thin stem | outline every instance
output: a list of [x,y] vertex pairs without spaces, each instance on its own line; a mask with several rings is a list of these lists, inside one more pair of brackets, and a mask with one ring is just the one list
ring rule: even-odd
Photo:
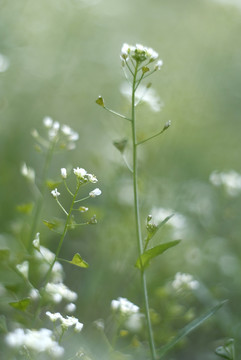
[[90,195],[88,195],[88,196],[78,200],[75,200],[74,203],[76,203],[86,200],[90,198]]
[[129,164],[127,160],[125,155],[123,154],[122,153],[122,157],[127,167],[130,171],[132,174],[133,172],[133,170]]
[[56,199],[56,200],[58,204],[65,214],[68,216],[68,213],[64,208],[57,198]]
[[78,182],[75,193],[73,197],[73,198],[68,215],[66,220],[64,229],[59,242],[55,255],[55,257],[45,277],[44,288],[46,284],[47,284],[49,279],[54,265],[58,258],[60,251],[62,247],[63,242],[68,229],[68,227],[72,212],[75,201],[75,199],[78,193],[80,185],[80,182]]
[[74,195],[69,188],[65,179],[64,180],[64,184],[66,189],[73,198]]
[[[143,253],[143,245],[142,240],[140,220],[139,205],[138,182],[138,178],[137,155],[137,141],[136,130],[135,107],[135,96],[138,66],[138,63],[136,63],[135,72],[133,77],[132,94],[132,132],[133,154],[133,178],[134,200],[134,206],[136,227],[136,231],[138,247],[139,259]],[[156,354],[153,335],[150,317],[149,308],[148,292],[147,289],[146,278],[144,269],[142,267],[141,272],[141,279],[142,287],[144,298],[144,303],[145,315],[147,323],[150,351],[152,360],[156,360]]]
[[162,129],[161,131],[156,134],[152,136],[137,143],[137,145],[143,144],[144,143],[162,134],[166,129]]
[[40,188],[40,194],[37,200],[33,219],[30,231],[27,247],[29,251],[31,248],[32,242],[36,233],[36,231],[39,220],[40,213],[42,208],[44,192],[45,188],[45,182],[47,175],[48,169],[51,161],[55,146],[55,141],[54,141],[50,143],[46,156],[44,165],[43,170]]
[[118,116],[126,120],[130,121],[132,120],[123,115],[114,111],[115,110],[112,110],[105,106],[103,106],[103,108],[111,113],[113,113],[113,114]]

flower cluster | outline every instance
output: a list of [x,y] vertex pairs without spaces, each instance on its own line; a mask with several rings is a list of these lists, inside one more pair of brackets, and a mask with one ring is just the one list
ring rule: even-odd
[[75,149],[75,143],[79,138],[79,134],[70,127],[69,126],[64,124],[62,126],[58,121],[54,121],[51,117],[47,116],[43,118],[43,124],[44,126],[47,130],[47,135],[48,141],[41,137],[36,129],[35,128],[32,132],[33,137],[37,140],[40,147],[47,147],[49,146],[49,142],[59,146],[59,148],[62,149],[72,150]]
[[71,302],[76,301],[78,296],[76,292],[72,291],[64,284],[60,282],[61,283],[48,283],[46,286],[46,292],[52,299],[55,303],[58,303],[62,301],[63,299]]
[[66,330],[67,329],[70,327],[74,326],[74,328],[76,332],[80,332],[82,330],[83,326],[83,324],[79,322],[80,321],[76,318],[72,316],[66,316],[66,318],[63,317],[59,312],[55,313],[52,313],[48,311],[47,310],[46,314],[52,322],[57,322],[55,321],[60,320],[62,328]]
[[[140,44],[137,44],[134,46],[124,43],[121,50],[121,54],[120,57],[123,63],[123,65],[130,59],[135,61],[135,62],[139,64],[144,62],[148,62],[145,64],[147,65],[157,60],[159,55],[156,51],[151,48],[146,47]],[[160,70],[163,64],[163,60],[158,60],[155,65],[154,70]],[[150,70],[144,66],[143,71],[144,73]]]
[[115,311],[119,311],[121,314],[126,315],[131,315],[139,312],[139,307],[128,300],[128,299],[120,297],[116,300],[112,300],[111,304],[111,308]]
[[178,291],[180,291],[186,289],[194,290],[198,288],[199,287],[199,283],[196,279],[195,281],[192,275],[178,272],[179,273],[176,273],[174,281],[172,283],[173,288]]
[[73,171],[74,173],[80,181],[85,182],[89,182],[94,183],[98,182],[98,180],[95,175],[87,173],[87,171],[85,169],[77,167],[78,168],[74,168]]
[[64,351],[63,347],[59,346],[59,345],[53,338],[53,333],[51,330],[44,328],[37,330],[32,330],[28,329],[24,330],[20,328],[18,328],[13,331],[8,333],[5,338],[7,345],[13,348],[21,348],[25,347],[30,350],[34,351],[37,353],[41,353],[46,352],[50,355],[54,357],[58,357],[63,355]]
[[237,173],[236,171],[232,170],[233,171],[225,172],[220,172],[220,173],[216,171],[212,172],[209,179],[211,183],[215,186],[224,186],[225,189],[228,195],[232,196],[236,196],[240,194],[241,192],[241,174]]

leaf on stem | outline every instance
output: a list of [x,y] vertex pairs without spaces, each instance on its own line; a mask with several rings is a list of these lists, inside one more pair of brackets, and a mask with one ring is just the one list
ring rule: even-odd
[[125,138],[119,141],[114,141],[113,144],[120,152],[122,154],[124,153],[128,140]]
[[28,306],[30,303],[30,298],[25,298],[23,299],[18,301],[12,302],[9,303],[10,306],[21,311],[25,311]]
[[135,266],[141,270],[142,270],[149,266],[151,260],[156,257],[160,255],[164,252],[170,248],[175,246],[179,244],[181,240],[174,240],[154,247],[150,249],[145,251],[138,259],[135,265]]
[[73,257],[71,261],[68,261],[69,263],[77,266],[83,268],[88,268],[89,266],[89,264],[84,260],[83,259],[80,255],[79,253],[76,253]]
[[104,107],[104,101],[102,97],[100,95],[96,101],[97,104],[103,107]]
[[162,221],[157,225],[153,225],[148,222],[147,223],[147,228],[148,234],[146,238],[145,239],[145,249],[146,249],[150,241],[155,235],[159,229],[165,225],[174,215],[175,214],[172,214],[168,216]]
[[227,300],[221,302],[214,306],[205,313],[185,326],[182,330],[180,330],[176,337],[169,343],[161,348],[158,359],[161,359],[163,356],[165,354],[170,350],[182,339],[198,327],[205,321],[219,310],[227,301]]
[[61,233],[62,232],[64,228],[64,224],[63,220],[57,219],[55,219],[51,221],[43,220],[44,225],[48,227],[50,230],[55,231],[59,233]]
[[220,346],[215,350],[215,354],[219,356],[224,359],[231,360],[235,360],[235,354],[234,343],[234,339],[229,339],[225,344],[224,346]]

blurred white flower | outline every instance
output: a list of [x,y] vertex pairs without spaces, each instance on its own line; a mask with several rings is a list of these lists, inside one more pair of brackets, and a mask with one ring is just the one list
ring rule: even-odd
[[73,171],[76,176],[80,179],[85,179],[83,180],[87,179],[85,178],[87,174],[87,171],[85,169],[77,167],[78,168],[74,168]]
[[64,350],[53,338],[53,333],[51,330],[44,328],[37,330],[32,330],[26,329],[26,330],[18,328],[11,332],[7,334],[5,339],[8,346],[15,348],[24,347],[24,346],[31,350],[32,350],[38,353],[46,352],[55,357],[63,356]]
[[[161,110],[164,105],[160,98],[157,94],[155,90],[151,88],[147,88],[146,86],[140,85],[139,86],[135,94],[136,96],[136,106],[139,102],[143,102],[148,104],[151,110],[155,112],[159,112]],[[132,89],[128,83],[123,83],[120,88],[121,93],[131,102],[132,93]]]
[[36,233],[36,237],[33,241],[32,243],[35,249],[39,251],[40,251],[40,233],[38,233],[40,232]]
[[27,279],[28,278],[29,266],[29,262],[27,261],[25,261],[20,264],[16,265],[17,270]]
[[93,198],[97,196],[101,195],[102,192],[101,191],[99,188],[97,188],[95,189],[89,193],[89,196]]
[[129,330],[133,332],[137,332],[141,330],[143,323],[143,314],[139,313],[133,313],[128,318],[125,323],[125,325],[127,328]]
[[40,295],[38,290],[34,288],[31,289],[29,294],[30,298],[34,300],[39,299]]
[[171,209],[168,209],[160,207],[153,207],[151,211],[152,217],[152,221],[157,225],[161,222],[167,217],[173,214],[175,215],[168,220],[167,225],[171,226],[173,231],[173,235],[178,237],[182,237],[187,227],[187,222],[186,218],[182,214],[178,213]]
[[46,128],[50,129],[53,125],[53,119],[51,117],[47,116],[43,118],[43,124]]
[[0,54],[0,72],[5,72],[9,67],[9,62],[8,58],[4,55]]
[[61,325],[64,329],[74,326],[76,332],[80,332],[82,330],[83,326],[83,324],[79,322],[80,321],[76,318],[72,316],[66,316],[66,318],[63,317],[59,312],[55,313],[52,313],[48,311],[47,310],[46,314],[50,319],[53,323],[54,322],[60,319]]
[[60,302],[64,299],[72,302],[76,300],[78,296],[76,292],[71,291],[67,286],[62,283],[48,283],[46,286],[46,291],[52,298],[55,303],[59,303]]
[[76,310],[76,305],[74,303],[70,303],[68,304],[67,304],[65,308],[66,312],[72,313],[73,312]]
[[139,307],[131,302],[125,298],[120,297],[116,300],[112,300],[111,302],[111,306],[112,310],[116,311],[120,311],[121,314],[126,315],[131,315],[139,312]]
[[238,196],[241,191],[241,174],[238,173],[233,170],[232,170],[228,172],[221,172],[213,171],[210,175],[209,179],[211,183],[215,186],[224,186],[225,189],[228,195],[233,196]]
[[31,182],[34,183],[35,179],[35,173],[34,169],[30,168],[32,167],[27,167],[26,163],[23,163],[21,167],[21,174],[25,177]]
[[126,43],[124,43],[121,50],[121,59],[126,60],[130,57],[135,60],[139,62],[148,61],[148,62],[152,62],[158,58],[158,53],[154,50],[151,48],[146,47],[140,44],[136,44],[136,46],[133,46]]
[[195,281],[192,275],[178,272],[179,273],[176,273],[174,281],[172,283],[173,288],[178,291],[181,291],[187,289],[195,290],[196,289],[199,287],[199,283],[196,279]]
[[56,187],[55,189],[51,191],[52,196],[57,199],[58,196],[60,196],[60,194],[57,189]]
[[67,172],[66,168],[61,168],[61,177],[64,179],[68,178],[67,177]]

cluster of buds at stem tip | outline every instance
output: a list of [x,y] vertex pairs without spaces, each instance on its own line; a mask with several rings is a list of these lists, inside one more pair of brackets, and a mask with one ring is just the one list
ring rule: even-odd
[[159,56],[157,52],[151,48],[146,47],[140,44],[137,44],[134,46],[124,43],[121,50],[121,54],[120,57],[122,61],[122,66],[126,66],[125,65],[129,59],[132,61],[134,60],[137,64],[141,64],[145,62],[145,64],[143,64],[142,69],[143,74],[151,70],[149,68],[147,65],[156,61],[153,71],[160,70],[163,64],[163,60],[158,60],[158,56]]

